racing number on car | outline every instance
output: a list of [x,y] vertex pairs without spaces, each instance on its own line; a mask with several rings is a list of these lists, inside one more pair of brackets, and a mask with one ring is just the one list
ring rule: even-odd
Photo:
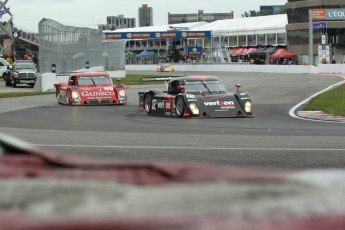
[[167,96],[165,102],[165,107],[164,111],[166,112],[168,110],[172,112],[173,112],[174,108],[174,102],[175,96]]
[[151,109],[155,111],[156,109],[157,101],[158,100],[154,99],[152,101]]

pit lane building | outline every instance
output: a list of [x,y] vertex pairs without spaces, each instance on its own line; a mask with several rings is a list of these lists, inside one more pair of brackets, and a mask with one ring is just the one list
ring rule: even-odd
[[[287,46],[286,26],[287,22],[287,14],[281,15],[264,16],[252,18],[239,18],[222,20],[218,20],[210,23],[202,22],[185,23],[168,25],[122,29],[114,31],[103,31],[105,39],[123,39],[127,40],[126,50],[127,54],[139,54],[145,50],[151,51],[152,56],[151,60],[155,63],[161,61],[165,58],[170,62],[181,62],[187,57],[193,57],[196,61],[207,62],[231,62],[230,52],[236,48],[283,47]],[[267,55],[264,51],[262,55]]]
[[[166,56],[172,61],[180,61],[187,56],[193,56],[197,61],[208,62],[226,62],[232,59],[231,54],[237,48],[245,48],[246,52],[259,48],[261,53],[257,53],[263,57],[267,57],[275,48],[285,48],[290,52],[298,55],[298,63],[301,64],[309,63],[309,36],[308,9],[326,9],[340,16],[335,19],[326,21],[326,28],[313,30],[313,65],[318,65],[323,57],[327,57],[329,61],[333,60],[337,63],[345,63],[345,5],[344,0],[320,1],[322,0],[288,0],[286,6],[287,14],[283,14],[248,18],[239,18],[222,20],[218,20],[210,23],[204,22],[187,23],[158,26],[142,27],[112,31],[104,31],[104,34],[107,39],[127,39],[126,51],[135,54],[145,50],[151,51],[160,58]],[[151,59],[155,62],[159,59]],[[186,36],[189,32],[191,36]]]

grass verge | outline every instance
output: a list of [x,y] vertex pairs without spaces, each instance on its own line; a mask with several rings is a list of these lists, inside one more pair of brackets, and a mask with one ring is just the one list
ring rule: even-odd
[[18,97],[29,96],[43,95],[50,94],[55,94],[55,92],[14,92],[12,93],[0,93],[0,98]]
[[342,85],[334,89],[321,94],[311,100],[306,108],[306,110],[320,110],[326,113],[338,116],[345,116],[345,84]]

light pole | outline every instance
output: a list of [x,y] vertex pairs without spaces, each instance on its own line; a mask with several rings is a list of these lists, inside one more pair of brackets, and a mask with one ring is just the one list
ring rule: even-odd
[[309,61],[308,63],[309,65],[313,65],[313,10],[311,9],[309,9]]

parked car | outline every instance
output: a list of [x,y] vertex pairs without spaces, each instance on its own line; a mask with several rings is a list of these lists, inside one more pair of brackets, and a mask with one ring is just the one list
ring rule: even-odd
[[12,86],[13,88],[17,87],[18,84],[26,84],[31,86],[32,88],[35,85],[37,78],[39,74],[38,70],[35,65],[32,61],[21,60],[17,60],[13,65],[8,65],[8,70],[4,76],[4,79],[6,83],[6,86]]
[[72,105],[87,105],[122,104],[126,104],[127,100],[126,89],[124,85],[120,84],[113,85],[112,79],[110,77],[106,72],[82,72],[80,73],[73,73],[69,78],[68,82],[61,82],[57,84],[53,84],[56,90],[56,94],[57,100],[59,104]]
[[[241,84],[236,84],[237,91],[233,93],[227,91],[225,86],[219,78],[214,76],[187,76],[185,77],[176,77],[169,81],[167,91],[163,91],[154,89],[143,92],[139,92],[139,110],[145,110],[148,115],[174,116],[179,117],[247,117],[253,115],[251,98],[249,94],[245,92],[239,91]],[[162,80],[166,80],[168,78],[162,78]],[[151,80],[160,80],[158,78]]]
[[8,66],[10,65],[5,59],[1,58],[0,59],[0,77],[4,78],[4,76],[8,70]]

